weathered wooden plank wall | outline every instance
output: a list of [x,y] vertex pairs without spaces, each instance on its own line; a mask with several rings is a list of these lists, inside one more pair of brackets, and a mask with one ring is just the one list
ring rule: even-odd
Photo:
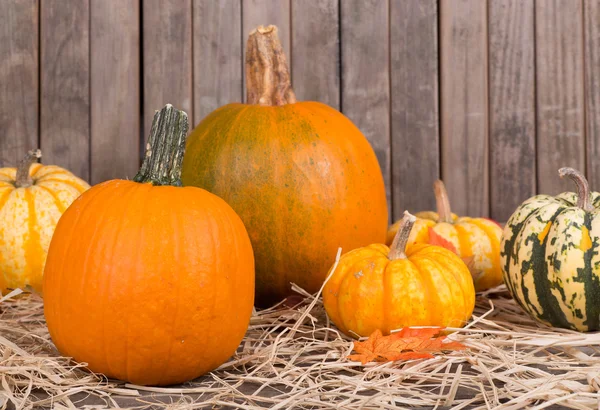
[[529,1],[498,0],[490,2],[488,14],[489,92],[489,106],[490,182],[490,213],[497,219],[505,221],[524,198],[532,196],[536,192],[535,117],[535,57],[534,2]]
[[243,63],[246,35],[259,24],[278,24],[298,98],[323,101],[347,114],[371,141],[385,177],[390,208],[396,218],[405,208],[415,211],[435,206],[430,184],[440,176],[447,182],[454,211],[505,220],[519,203],[536,192],[553,193],[572,188],[555,174],[560,165],[585,169],[593,185],[600,186],[600,0],[59,0],[5,0],[0,3],[0,166],[14,165],[28,148],[42,147],[45,162],[66,166],[93,184],[114,177],[129,178],[136,172],[153,111],[168,101],[187,110],[193,125],[222,104],[245,100]]

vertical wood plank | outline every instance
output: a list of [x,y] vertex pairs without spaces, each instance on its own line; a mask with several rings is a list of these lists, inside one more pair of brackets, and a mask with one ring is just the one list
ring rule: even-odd
[[40,145],[45,163],[54,164],[64,167],[85,180],[89,180],[90,174],[89,160],[90,146],[90,89],[89,85],[90,65],[89,42],[89,1],[76,1],[66,8],[61,0],[44,0],[40,5],[41,76],[40,81],[41,92],[40,115]]
[[537,160],[538,180],[538,192],[546,194],[557,194],[565,190],[574,191],[573,183],[558,177],[558,171],[560,167],[568,166],[584,170],[584,116],[583,17],[582,2],[569,0],[545,0],[536,2],[536,60],[537,136],[538,156]]
[[[290,9],[290,0],[242,0],[242,32],[243,60],[245,62],[245,48],[247,39],[250,32],[260,25],[266,26],[275,24],[278,28],[278,35],[287,58],[288,65],[293,74],[293,63],[291,51],[291,32],[290,24],[291,20]],[[245,74],[244,72],[243,95],[244,102],[246,101],[245,82]]]
[[490,176],[491,218],[505,223],[520,203],[536,193],[535,129],[535,49],[534,2],[517,0],[494,0],[489,3],[489,33],[490,117]]
[[487,29],[487,1],[477,0],[440,0],[441,74],[441,118],[442,176],[448,188],[453,210],[459,214],[475,216],[487,216],[489,212],[488,159]]
[[141,115],[140,98],[140,20],[139,0],[91,0],[91,128],[91,180],[93,184],[112,178],[134,178],[140,162],[140,119]]
[[194,119],[196,125],[208,114],[219,107],[232,102],[243,102],[242,89],[242,63],[241,0],[223,0],[216,2],[212,0],[194,0],[193,7],[193,20],[194,28],[193,32],[194,62]]
[[393,210],[395,219],[400,218],[405,210],[413,212],[435,208],[435,199],[433,193],[433,182],[439,178],[439,127],[438,74],[438,19],[437,0],[415,1],[392,0],[390,6],[391,21],[390,32],[391,62],[392,154]]
[[0,1],[0,54],[1,58],[0,63],[0,167],[15,166],[27,151],[38,146],[38,13],[38,2],[34,0],[20,0],[16,1]]
[[339,109],[340,90],[339,19],[338,0],[314,0],[310,1],[298,0],[292,0],[292,6],[292,59],[293,63],[292,70],[293,75],[292,83],[298,99],[302,101],[319,101]]
[[390,135],[389,26],[388,2],[379,0],[345,0],[341,2],[342,96],[341,105],[343,112],[347,115],[369,140],[377,156],[384,177],[390,216],[392,207],[391,198]]
[[155,111],[161,109],[165,104],[169,103],[182,110],[188,114],[190,124],[193,125],[192,52],[192,7],[191,0],[144,0],[143,9],[143,84],[144,140],[147,140]]
[[590,184],[597,190],[600,185],[600,146],[600,0],[586,0],[584,3],[585,8],[584,12],[585,18],[584,26],[585,32],[584,36],[585,42],[585,88],[586,92],[585,99],[586,117],[587,165],[587,173]]

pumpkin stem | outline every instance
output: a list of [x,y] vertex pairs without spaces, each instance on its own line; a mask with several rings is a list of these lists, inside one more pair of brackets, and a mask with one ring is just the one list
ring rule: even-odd
[[245,67],[246,77],[247,103],[268,106],[281,106],[296,102],[296,97],[291,85],[290,76],[285,55],[278,37],[276,26],[270,25],[268,27],[260,26],[250,33],[247,43]]
[[148,183],[155,185],[163,185],[182,186],[181,177],[181,170],[188,129],[188,118],[185,112],[174,108],[171,104],[167,104],[164,108],[156,112],[154,117],[143,163],[139,171],[133,180],[137,182]]
[[434,183],[434,191],[436,199],[437,210],[438,216],[438,222],[453,223],[453,220],[451,211],[450,204],[447,192],[445,185],[442,180],[436,180]]
[[566,176],[570,178],[577,186],[578,195],[578,199],[577,206],[582,209],[589,212],[594,209],[591,203],[591,194],[588,182],[584,175],[580,172],[572,168],[568,167],[564,167],[559,169],[559,176],[562,178]]
[[390,246],[390,251],[388,254],[388,258],[391,260],[400,259],[404,259],[407,257],[405,253],[409,237],[413,226],[417,218],[411,214],[407,211],[405,211],[397,232],[391,245]]
[[16,188],[21,188],[28,187],[33,185],[33,181],[30,175],[30,169],[31,165],[37,162],[42,156],[41,150],[37,149],[28,151],[27,155],[22,159],[17,168],[15,183]]

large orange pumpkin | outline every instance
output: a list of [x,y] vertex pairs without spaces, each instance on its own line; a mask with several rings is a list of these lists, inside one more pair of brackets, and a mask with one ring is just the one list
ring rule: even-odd
[[7,293],[9,289],[30,287],[38,293],[42,293],[42,274],[50,241],[57,223],[63,212],[80,194],[90,187],[87,183],[61,167],[36,163],[42,155],[40,149],[29,152],[17,168],[0,168],[0,294]]
[[250,241],[240,218],[223,200],[204,190],[193,187],[180,188],[180,168],[187,130],[187,116],[167,105],[155,118],[146,159],[134,181],[112,180],[93,187],[72,204],[60,220],[50,246],[44,275],[45,315],[52,340],[62,354],[88,364],[89,369],[111,377],[145,385],[168,385],[192,379],[219,366],[234,353],[247,329],[253,306],[254,288],[254,262]]
[[251,33],[247,45],[247,104],[234,103],[221,107],[206,117],[190,135],[184,160],[182,180],[184,184],[205,188],[226,200],[242,218],[251,238],[256,258],[256,303],[263,307],[278,301],[291,292],[290,281],[314,293],[321,286],[339,248],[348,249],[386,240],[387,208],[383,178],[375,155],[367,140],[350,120],[335,109],[319,102],[297,102],[291,86],[287,64],[274,26],[259,28]]
[[392,330],[410,326],[463,326],[471,316],[475,302],[475,292],[469,269],[456,254],[439,246],[409,243],[409,236],[416,218],[406,211],[390,249],[384,244],[374,244],[348,252],[341,257],[323,291],[323,303],[330,320],[343,332],[352,336],[367,336],[377,329],[388,335]]

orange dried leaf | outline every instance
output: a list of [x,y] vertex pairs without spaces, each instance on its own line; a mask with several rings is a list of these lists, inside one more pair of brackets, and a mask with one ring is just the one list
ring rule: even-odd
[[429,338],[437,336],[441,331],[442,329],[439,327],[415,328],[411,327],[405,327],[399,331],[389,336],[395,338],[419,337],[424,338],[429,337]]
[[387,361],[408,360],[428,358],[432,358],[434,353],[439,353],[443,351],[458,350],[466,349],[465,345],[455,341],[445,342],[446,336],[437,336],[443,328],[404,328],[400,332],[387,336],[383,336],[380,330],[374,331],[368,339],[362,342],[358,341],[354,342],[353,350],[357,353],[347,357],[351,360],[360,361],[363,365],[372,361],[384,362]]
[[430,227],[428,230],[429,236],[429,244],[442,247],[447,249],[451,251],[456,254],[457,254],[457,250],[453,243],[449,241],[442,236],[435,232],[433,228]]
[[430,353],[425,353],[409,351],[409,352],[400,353],[389,357],[390,362],[391,361],[404,361],[420,359],[427,359],[434,358],[434,356]]

